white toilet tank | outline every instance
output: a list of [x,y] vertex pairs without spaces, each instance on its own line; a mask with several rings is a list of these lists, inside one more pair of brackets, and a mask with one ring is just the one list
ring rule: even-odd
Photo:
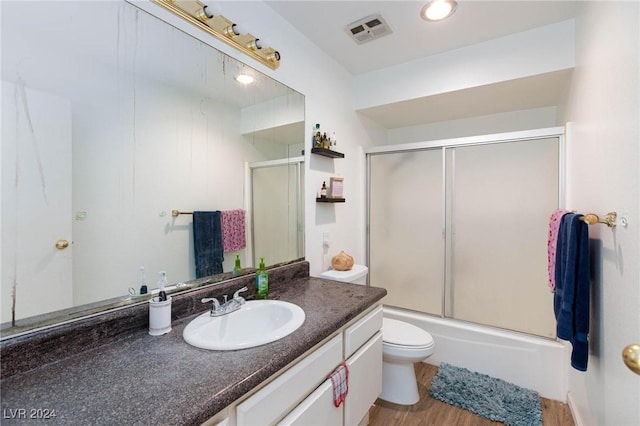
[[351,270],[345,271],[340,271],[331,269],[320,274],[320,278],[338,281],[342,282],[346,282],[358,284],[366,284],[366,280],[368,269],[365,265],[354,264]]

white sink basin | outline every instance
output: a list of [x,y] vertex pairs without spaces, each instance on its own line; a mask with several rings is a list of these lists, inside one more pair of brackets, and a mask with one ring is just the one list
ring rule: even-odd
[[215,350],[233,350],[254,347],[278,340],[288,335],[300,327],[305,319],[305,312],[298,306],[288,302],[273,300],[258,300],[247,302],[238,310],[223,316],[211,317],[209,311],[197,317],[186,326],[183,332],[183,337],[186,342],[199,348]]

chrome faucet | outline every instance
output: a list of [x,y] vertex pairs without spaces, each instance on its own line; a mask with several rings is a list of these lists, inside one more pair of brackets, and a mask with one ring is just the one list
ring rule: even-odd
[[214,317],[221,316],[225,315],[240,309],[242,305],[246,302],[244,298],[239,294],[243,292],[248,291],[248,287],[243,287],[235,292],[231,300],[227,301],[228,296],[223,294],[224,301],[221,305],[217,298],[204,298],[200,301],[203,303],[213,302],[212,308],[210,312],[210,316]]

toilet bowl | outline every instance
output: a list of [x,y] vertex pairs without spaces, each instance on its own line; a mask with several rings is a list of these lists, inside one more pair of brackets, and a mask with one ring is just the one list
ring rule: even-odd
[[[431,355],[434,350],[434,341],[429,333],[411,324],[401,321],[388,318],[383,318],[382,332],[383,336],[383,388],[380,398],[389,402],[405,405],[412,405],[419,401],[418,388],[414,368],[414,363],[422,361]],[[321,278],[345,282],[362,284],[366,283],[366,277],[368,270],[367,266],[354,264],[350,271],[329,270],[320,274]]]
[[388,318],[383,318],[383,389],[379,399],[402,405],[412,405],[420,401],[414,367],[414,363],[422,361],[431,355],[434,350],[434,341],[430,334],[416,326],[405,322]]

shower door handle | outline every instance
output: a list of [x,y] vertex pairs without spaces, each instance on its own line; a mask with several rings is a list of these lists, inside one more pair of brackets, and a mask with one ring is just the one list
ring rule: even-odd
[[624,348],[622,354],[623,360],[627,367],[635,373],[640,375],[640,344],[630,344]]

